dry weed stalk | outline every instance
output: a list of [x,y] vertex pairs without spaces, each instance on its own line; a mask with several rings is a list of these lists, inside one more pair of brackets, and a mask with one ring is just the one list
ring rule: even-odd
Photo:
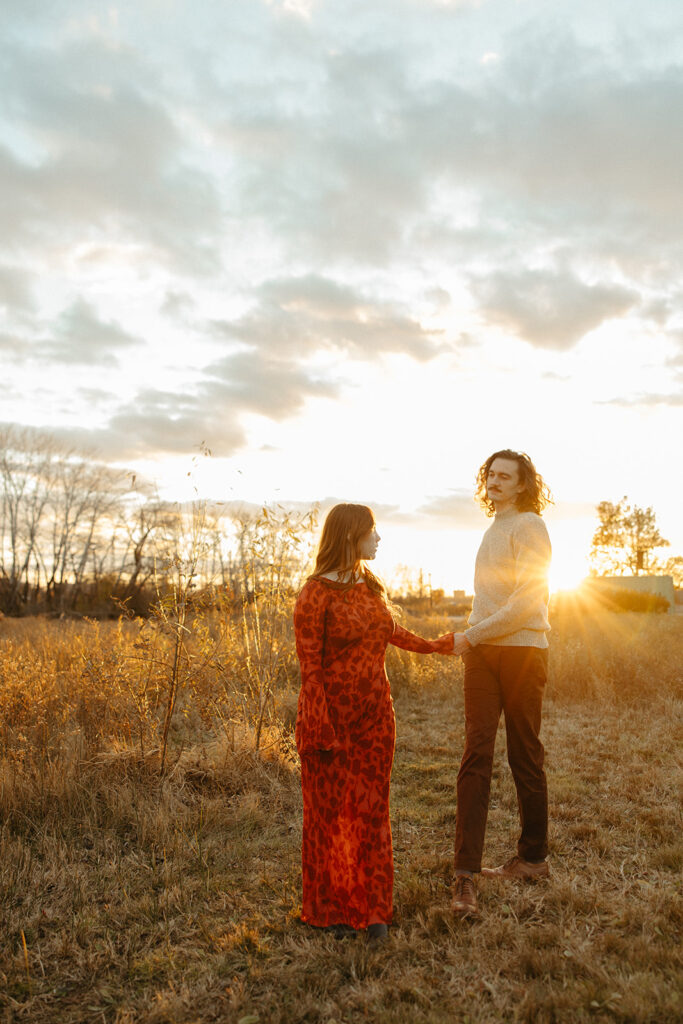
[[275,705],[276,693],[294,679],[297,671],[293,645],[291,618],[293,599],[301,584],[309,553],[306,549],[316,522],[316,510],[301,515],[286,511],[263,508],[260,515],[251,525],[247,544],[243,546],[243,574],[240,598],[240,626],[242,649],[238,663],[233,660],[230,666],[238,685],[244,719],[254,728],[256,749],[260,749],[264,728],[276,722]]

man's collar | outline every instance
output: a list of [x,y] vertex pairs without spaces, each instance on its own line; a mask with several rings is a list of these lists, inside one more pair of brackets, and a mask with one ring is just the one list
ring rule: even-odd
[[496,508],[495,516],[496,520],[510,517],[519,514],[520,510],[518,509],[516,505],[510,505],[499,511]]

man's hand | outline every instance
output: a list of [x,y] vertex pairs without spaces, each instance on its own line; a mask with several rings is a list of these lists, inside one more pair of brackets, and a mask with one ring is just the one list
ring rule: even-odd
[[453,655],[461,655],[471,649],[471,645],[463,633],[454,633],[454,640]]

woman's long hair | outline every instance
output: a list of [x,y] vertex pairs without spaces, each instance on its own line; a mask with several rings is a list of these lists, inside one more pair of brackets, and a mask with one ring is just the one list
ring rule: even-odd
[[506,449],[493,453],[478,470],[477,481],[476,498],[489,517],[495,515],[495,504],[487,497],[487,478],[492,463],[498,458],[514,461],[517,465],[520,484],[524,483],[524,489],[518,496],[515,503],[518,510],[522,512],[530,511],[540,515],[545,507],[552,502],[552,496],[548,487],[527,454]]
[[333,507],[326,517],[317,551],[315,569],[309,578],[316,578],[335,571],[341,574],[349,574],[349,582],[346,586],[351,587],[358,576],[363,578],[371,590],[387,604],[387,594],[385,585],[367,566],[361,557],[360,548],[360,539],[375,527],[375,518],[371,509],[364,505],[349,503],[342,503]]

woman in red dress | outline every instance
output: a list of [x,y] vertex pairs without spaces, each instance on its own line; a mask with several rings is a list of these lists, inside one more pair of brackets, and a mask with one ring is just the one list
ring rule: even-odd
[[383,584],[364,563],[374,558],[379,540],[372,511],[364,505],[339,504],[330,511],[324,524],[314,571],[300,592],[294,611],[295,636],[302,677],[295,736],[300,756],[304,812],[302,855],[303,890],[302,921],[320,927],[344,925],[367,930],[370,937],[384,937],[392,917],[393,859],[389,811],[389,790],[395,738],[395,718],[384,661],[387,644],[422,653],[452,653],[453,633],[429,642],[394,623]]

